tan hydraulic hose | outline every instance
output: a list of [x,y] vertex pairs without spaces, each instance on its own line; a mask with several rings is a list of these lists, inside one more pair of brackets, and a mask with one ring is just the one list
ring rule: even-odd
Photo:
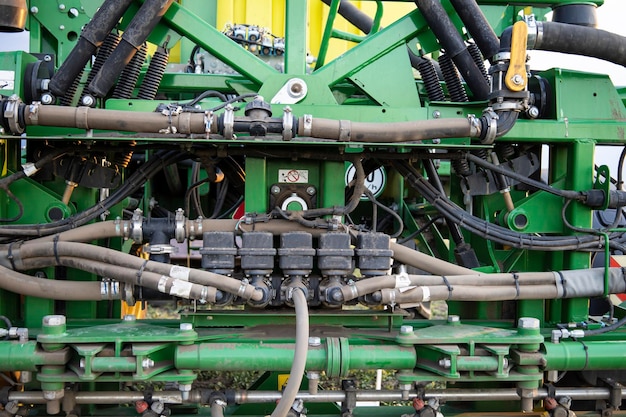
[[120,294],[115,294],[107,293],[103,295],[102,286],[101,282],[90,282],[60,281],[34,277],[16,272],[4,267],[0,267],[0,288],[18,294],[46,299],[51,299],[69,301],[100,301],[104,299],[121,299]]
[[437,119],[401,122],[383,123],[354,122],[346,120],[339,120],[316,118],[306,116],[299,119],[298,130],[299,135],[343,141],[386,143],[392,143],[423,140],[440,138],[479,137],[481,132],[480,123],[473,115],[465,119],[456,118]]
[[147,261],[132,255],[110,249],[88,244],[69,242],[59,242],[55,243],[44,242],[40,243],[26,243],[20,247],[13,250],[14,261],[19,269],[20,263],[29,258],[65,256],[85,259],[120,266],[134,270],[135,274],[139,271],[147,271],[204,286],[217,288],[223,291],[231,293],[246,300],[251,299],[257,301],[263,298],[263,293],[251,285],[230,277],[202,270],[183,267],[152,261]]
[[212,287],[203,286],[180,280],[167,276],[148,271],[143,271],[140,273],[136,270],[119,266],[87,259],[63,256],[58,256],[58,260],[54,257],[37,257],[26,259],[21,262],[26,269],[30,269],[47,267],[55,265],[60,265],[84,271],[120,281],[153,289],[162,293],[171,295],[187,299],[202,300],[203,302],[214,303],[216,300],[216,289]]
[[[270,232],[276,235],[287,232],[296,231],[307,231],[315,237],[327,232],[323,229],[308,228],[290,221],[275,219],[268,222],[255,223],[254,225],[247,225],[237,220],[223,219],[218,220],[210,219],[204,219],[200,221],[188,220],[185,224],[186,237],[191,237],[201,240],[203,231],[238,231],[249,231],[253,230],[257,231]],[[478,273],[474,271],[431,256],[396,243],[391,241],[390,248],[394,253],[393,257],[399,262],[425,271],[437,275],[477,275]],[[56,235],[59,241],[86,241],[128,235],[129,222],[115,220],[86,225],[52,236],[47,236],[29,241],[30,243],[41,242],[53,242]],[[357,232],[350,232],[355,238]]]
[[303,291],[299,288],[293,288],[292,294],[296,317],[296,333],[294,359],[291,369],[287,385],[278,404],[270,417],[286,417],[296,398],[302,381],[307,359],[308,350],[309,328],[309,317],[306,297]]

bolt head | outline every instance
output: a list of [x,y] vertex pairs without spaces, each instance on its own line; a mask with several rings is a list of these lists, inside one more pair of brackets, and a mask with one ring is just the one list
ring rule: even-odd
[[434,110],[432,114],[433,118],[437,119],[441,117],[441,112],[438,110]]
[[44,326],[62,326],[66,324],[66,317],[62,315],[47,315],[49,316],[44,316],[42,321]]
[[271,192],[272,194],[276,194],[280,193],[281,189],[279,186],[275,185],[271,187]]
[[52,105],[54,100],[51,94],[47,93],[41,95],[41,103],[45,105]]
[[403,335],[409,335],[413,333],[413,326],[407,325],[402,325],[400,329],[400,333]]
[[311,186],[308,186],[306,190],[307,194],[313,196],[311,195],[315,195],[316,191],[315,187]]
[[540,327],[540,322],[538,319],[530,317],[520,317],[518,321],[518,328],[525,329],[539,329]]
[[180,323],[179,329],[182,331],[189,331],[193,330],[193,324],[191,323]]
[[64,25],[60,25],[59,28],[59,30],[63,31],[64,29],[65,31],[65,26]]
[[65,4],[62,4],[62,3],[58,5],[58,9],[62,11],[66,9],[66,8]]
[[81,98],[81,104],[84,106],[90,107],[94,105],[95,104],[95,100],[93,96],[89,95],[86,95]]
[[309,346],[316,347],[321,345],[321,338],[319,337],[309,337]]
[[32,14],[36,14],[40,11],[39,10],[36,6],[32,6],[34,7],[31,7],[30,11]]
[[521,75],[517,74],[511,78],[512,83],[516,85],[522,85],[523,83],[523,79]]
[[450,323],[455,323],[460,322],[460,316],[456,315],[449,315],[447,318],[447,322]]
[[123,321],[128,322],[132,322],[136,321],[136,316],[131,314],[130,314],[123,316]]
[[154,367],[155,364],[154,360],[153,360],[149,358],[144,358],[142,361],[142,367],[145,368],[150,368]]
[[70,7],[69,13],[74,17],[78,17],[79,13],[78,9],[77,9],[73,7],[71,9]]

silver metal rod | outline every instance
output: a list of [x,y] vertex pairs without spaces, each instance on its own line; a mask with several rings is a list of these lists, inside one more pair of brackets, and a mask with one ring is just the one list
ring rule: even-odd
[[[430,390],[425,393],[425,398],[437,398],[444,401],[516,401],[520,399],[515,388],[507,389],[452,389]],[[145,395],[141,392],[131,392],[103,391],[101,392],[78,392],[74,394],[77,404],[125,404],[143,400]],[[611,396],[608,388],[557,388],[555,392],[556,397],[568,396],[574,400],[605,400]],[[254,403],[270,403],[280,399],[282,394],[277,391],[256,391],[236,390],[234,394],[234,400],[237,404]],[[401,390],[360,390],[356,392],[356,401],[381,401],[385,402],[400,401],[406,401]],[[343,402],[346,395],[344,391],[321,391],[316,394],[312,394],[302,391],[296,397],[310,403],[331,402]],[[28,392],[9,392],[9,400],[33,404],[46,404],[42,391],[30,391]],[[153,399],[169,404],[183,404],[180,391],[156,391],[151,394]],[[193,390],[190,394],[189,403],[197,403],[201,401],[201,391]],[[537,390],[533,398],[537,401],[548,396],[547,390],[542,388]],[[415,396],[415,392],[409,392],[408,400],[412,400]],[[622,388],[621,397],[626,399],[626,388]]]

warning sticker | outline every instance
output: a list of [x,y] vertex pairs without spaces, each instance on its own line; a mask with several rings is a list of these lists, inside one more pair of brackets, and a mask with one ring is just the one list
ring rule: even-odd
[[309,183],[309,170],[289,169],[280,169],[278,173],[278,183]]

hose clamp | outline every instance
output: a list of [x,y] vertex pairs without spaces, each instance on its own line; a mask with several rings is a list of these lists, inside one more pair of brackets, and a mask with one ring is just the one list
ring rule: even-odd
[[468,119],[470,126],[470,137],[479,137],[481,133],[481,126],[480,122],[473,113],[468,115]]
[[19,107],[22,102],[20,98],[16,95],[11,95],[7,101],[5,107],[3,116],[7,121],[12,134],[22,134],[24,131],[24,126],[21,126],[19,122]]
[[200,215],[198,218],[191,222],[189,222],[189,237],[188,235],[189,240],[194,240],[198,237],[201,237],[203,233],[202,221],[203,219]]
[[484,137],[481,141],[481,143],[486,144],[491,144],[495,141],[497,132],[497,124],[498,116],[492,108],[487,108],[483,113],[483,117],[487,119],[489,124],[485,133]]
[[527,41],[527,49],[532,50],[537,46],[538,42],[539,29],[538,28],[538,22],[534,19],[525,19],[528,28]]
[[310,114],[305,114],[303,117],[303,135],[309,137],[312,135],[312,126],[313,116]]
[[542,44],[543,40],[544,31],[543,30],[543,26],[542,22],[537,21],[536,24],[536,37],[535,42],[533,45],[533,49],[536,48],[540,48]]
[[171,245],[167,244],[157,244],[155,245],[148,245],[145,249],[146,252],[152,255],[153,254],[169,254],[176,253],[178,249]]
[[242,281],[241,282],[240,286],[237,292],[237,295],[243,299],[248,285],[246,282]]
[[185,238],[185,223],[186,219],[184,213],[184,209],[180,208],[176,210],[175,219],[175,238],[178,243],[184,242]]
[[230,103],[224,108],[223,119],[223,134],[224,138],[230,140],[234,139],[234,108]]
[[133,214],[132,219],[131,217],[130,238],[140,245],[143,241],[143,232],[142,230],[144,217],[141,209],[136,209]]
[[213,118],[213,114],[212,111],[206,111],[204,114],[204,121],[206,138],[208,139],[211,132],[212,122]]
[[35,163],[29,162],[28,163],[22,164],[22,167],[23,171],[27,177],[29,177],[35,174],[40,169],[36,168]]
[[293,138],[293,121],[292,110],[289,106],[285,106],[283,114],[283,128],[282,135],[284,141],[291,141]]

